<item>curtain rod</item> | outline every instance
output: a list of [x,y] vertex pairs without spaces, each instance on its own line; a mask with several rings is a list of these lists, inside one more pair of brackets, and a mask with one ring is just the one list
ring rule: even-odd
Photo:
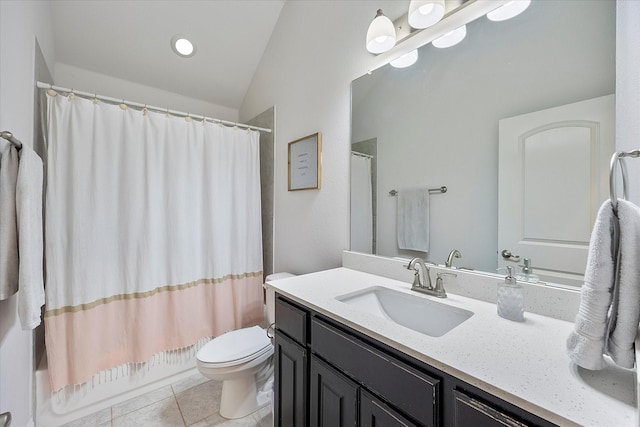
[[98,94],[80,91],[49,84],[38,81],[36,86],[40,89],[51,89],[60,92],[72,93],[78,96],[93,99],[98,99],[112,103],[125,104],[125,105],[165,113],[180,117],[190,117],[193,119],[203,120],[211,122],[243,128],[271,133],[273,129],[265,128],[219,119],[173,110],[148,105],[122,99],[119,99]]
[[361,157],[372,159],[375,156],[367,154],[354,151],[351,151],[351,154],[354,155]]

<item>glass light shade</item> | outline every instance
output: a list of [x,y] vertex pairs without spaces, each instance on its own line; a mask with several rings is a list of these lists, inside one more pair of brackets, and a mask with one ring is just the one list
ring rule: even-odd
[[486,15],[489,20],[494,21],[503,21],[514,17],[518,15],[528,8],[532,0],[513,0],[505,4],[490,12]]
[[376,54],[386,52],[395,46],[396,40],[396,33],[394,25],[392,21],[381,12],[383,11],[379,9],[376,16],[368,28],[366,40],[366,47],[369,52]]
[[467,32],[466,29],[466,25],[464,25],[434,40],[432,43],[435,47],[440,48],[447,48],[455,45],[461,42],[465,37]]
[[408,67],[412,65],[417,61],[418,57],[418,53],[417,49],[415,49],[405,54],[390,62],[390,66],[391,65],[396,68],[404,68]]
[[410,26],[417,29],[421,29],[429,27],[435,24],[441,20],[445,13],[445,4],[444,0],[411,0],[409,7],[408,20]]

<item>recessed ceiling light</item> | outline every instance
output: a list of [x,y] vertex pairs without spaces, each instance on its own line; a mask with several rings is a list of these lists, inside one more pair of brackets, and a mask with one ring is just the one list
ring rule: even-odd
[[182,57],[190,57],[194,55],[196,51],[196,47],[194,43],[189,40],[185,35],[178,34],[171,38],[171,47],[174,52],[178,55]]

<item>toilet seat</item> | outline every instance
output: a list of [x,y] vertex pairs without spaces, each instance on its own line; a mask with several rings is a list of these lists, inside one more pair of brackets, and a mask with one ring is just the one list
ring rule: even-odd
[[259,358],[265,354],[273,351],[271,343],[264,330],[258,326],[241,329],[229,332],[215,338],[208,343],[199,350],[196,357],[199,364],[204,367],[217,368],[229,367],[243,364]]

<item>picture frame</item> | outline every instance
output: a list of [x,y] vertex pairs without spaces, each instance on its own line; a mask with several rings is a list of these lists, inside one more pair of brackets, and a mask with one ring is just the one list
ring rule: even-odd
[[321,189],[321,133],[318,132],[288,143],[288,191],[294,191],[316,189]]

